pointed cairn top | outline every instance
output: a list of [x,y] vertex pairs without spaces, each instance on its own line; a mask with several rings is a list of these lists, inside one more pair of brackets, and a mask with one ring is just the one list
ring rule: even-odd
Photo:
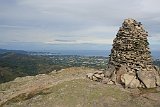
[[144,32],[145,31],[141,23],[142,22],[137,22],[136,20],[129,18],[127,19],[125,19],[122,25],[122,28],[125,28],[127,31],[127,28],[131,30],[142,30]]
[[120,84],[124,86],[125,87],[134,88],[138,87],[149,88],[160,86],[160,77],[158,71],[154,65],[153,64],[150,50],[149,49],[149,44],[147,38],[148,34],[144,29],[141,23],[136,21],[136,20],[130,18],[126,19],[125,19],[117,34],[115,40],[114,38],[113,43],[107,69],[104,73],[106,75],[103,77],[101,77],[102,73],[94,73],[93,76],[89,76],[94,80],[106,81],[104,82],[107,84]]
[[121,84],[125,86],[125,87],[136,88],[134,87],[152,88],[157,86],[160,85],[160,81],[158,72],[153,64],[151,54],[150,56],[151,52],[149,50],[149,44],[147,38],[148,34],[144,29],[141,23],[136,21],[136,20],[129,18],[127,19],[125,19],[116,36],[116,37],[113,42],[113,47],[111,51],[108,67],[108,71],[110,75],[108,76],[106,72],[106,76],[112,79],[110,80],[112,81],[116,84]]

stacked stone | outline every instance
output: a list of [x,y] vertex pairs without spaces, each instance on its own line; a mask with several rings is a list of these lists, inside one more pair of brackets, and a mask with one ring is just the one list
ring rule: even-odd
[[96,71],[93,73],[89,73],[85,76],[88,78],[95,81],[101,82],[104,78],[105,76],[103,71]]
[[106,71],[106,77],[110,78],[110,81],[112,81],[116,84],[118,83],[123,85],[126,87],[134,88],[137,87],[152,88],[160,85],[160,80],[158,72],[152,62],[151,53],[149,50],[149,44],[147,38],[148,34],[149,33],[145,31],[141,23],[136,21],[133,19],[126,19],[123,23],[118,32],[115,39],[113,41],[113,47],[111,50],[111,52],[108,67],[108,71]]
[[123,23],[118,32],[115,39],[113,41],[113,47],[111,50],[111,52],[107,70],[104,73],[106,78],[101,81],[104,82],[108,84],[112,83],[115,84],[122,84],[124,87],[137,88],[135,87],[151,88],[155,87],[160,86],[160,77],[158,71],[152,62],[151,53],[149,50],[149,44],[147,38],[148,34],[143,28],[142,23],[138,22],[133,19],[125,19]]
[[119,67],[122,64],[127,66],[127,71],[130,72],[135,72],[136,69],[140,69],[144,71],[148,70],[152,70],[154,69],[152,63],[151,53],[148,46],[149,44],[147,40],[147,36],[148,36],[147,32],[143,29],[142,24],[132,19],[126,19],[117,34],[116,37],[113,42],[113,48],[112,48],[110,57],[109,64],[111,64],[115,66],[115,67]]

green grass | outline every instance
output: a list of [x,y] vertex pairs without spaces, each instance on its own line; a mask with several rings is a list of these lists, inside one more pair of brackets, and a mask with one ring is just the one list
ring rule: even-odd
[[[103,84],[96,82],[84,79],[78,79],[76,80],[68,81],[58,84],[55,86],[49,89],[45,90],[45,91],[50,94],[43,94],[44,92],[37,94],[31,99],[24,101],[23,105],[24,104],[33,101],[34,98],[34,103],[31,105],[35,107],[40,103],[42,107],[45,106],[50,106],[54,104],[55,106],[70,107],[74,107],[78,105],[81,107],[84,106],[88,107],[99,106],[99,107],[109,104],[107,103],[113,104],[113,105],[118,103],[123,102],[129,97],[128,93],[126,93],[117,88],[113,86],[107,86]],[[107,102],[110,101],[112,102]],[[114,102],[116,101],[117,103]],[[24,100],[23,98],[22,100]]]
[[[115,85],[109,85],[103,84],[99,82],[92,81],[88,79],[83,78],[81,78],[86,76],[84,75],[89,72],[93,72],[94,71],[84,68],[69,68],[64,71],[56,73],[51,73],[47,75],[53,76],[54,81],[59,80],[63,80],[57,84],[56,84],[49,88],[42,90],[38,91],[38,92],[34,91],[28,94],[22,94],[13,99],[11,99],[8,103],[3,106],[5,107],[56,107],[153,107],[155,103],[155,102],[139,96],[132,96],[129,90],[125,90]],[[41,80],[39,75],[38,77],[17,79],[18,80],[12,83],[21,85],[26,84],[27,81],[33,81],[37,79],[38,78]],[[145,93],[155,92],[155,89],[150,89],[146,90],[139,90],[144,92]],[[7,83],[3,89],[7,89],[7,87],[13,88],[12,87],[12,86]],[[75,78],[73,79],[69,79],[73,77]],[[78,80],[77,77],[80,77]],[[137,92],[136,89],[135,92]],[[137,93],[132,93],[135,94]]]
[[24,95],[20,96],[7,103],[10,104],[14,107],[14,105],[17,106],[18,102],[23,102],[23,105],[19,106],[21,107],[25,105],[27,105],[27,103],[35,101],[30,106],[37,107],[37,105],[41,104],[42,107],[45,106],[50,106],[54,104],[55,106],[70,107],[74,107],[78,105],[81,107],[83,106],[87,107],[91,107],[96,106],[103,107],[104,105],[108,105],[108,103],[112,104],[113,105],[123,102],[129,97],[128,93],[126,93],[122,91],[114,86],[109,86],[96,82],[85,79],[76,79],[78,80],[66,81],[64,82],[56,85],[51,88],[45,90],[41,92],[31,95]]

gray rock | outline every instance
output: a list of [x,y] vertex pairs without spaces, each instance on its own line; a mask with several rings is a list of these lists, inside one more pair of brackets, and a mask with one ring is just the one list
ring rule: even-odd
[[[160,85],[158,69],[153,66],[152,60],[149,49],[149,44],[147,40],[148,33],[143,29],[143,25],[133,19],[125,19],[123,23],[118,32],[112,46],[113,46],[110,56],[108,70],[107,68],[106,76],[116,83],[120,83],[122,82],[127,87],[144,87],[142,86],[144,85],[147,88],[152,88],[157,86],[155,85]],[[142,84],[143,84],[143,85],[139,85]],[[156,68],[156,72],[155,70]]]
[[156,77],[152,71],[140,71],[142,72],[138,72],[138,77],[145,86],[147,88],[151,88],[156,87]]
[[136,76],[132,74],[123,74],[121,77],[121,81],[124,83],[126,88],[135,88],[140,86],[140,82],[137,78],[136,80]]
[[86,77],[90,79],[93,79],[93,73],[90,73],[86,74]]
[[113,85],[115,83],[112,81],[110,81],[106,84]]
[[93,75],[92,78],[92,80],[97,81],[98,81],[98,78]]
[[156,85],[159,86],[160,86],[160,78],[157,74],[156,76]]
[[[98,72],[94,73],[93,77],[97,82],[97,79],[104,79],[104,82],[108,83],[107,84],[111,81],[116,84],[122,84],[126,87],[134,88],[139,87],[152,88],[158,86],[160,86],[160,75],[159,68],[154,66],[152,60],[151,53],[149,50],[149,44],[147,39],[148,33],[146,32],[141,24],[133,19],[128,18],[130,19],[125,19],[117,34],[115,39],[114,39],[108,64],[108,66],[105,72]],[[104,78],[109,78],[107,79]]]
[[104,74],[104,71],[96,71],[95,74]]
[[102,79],[101,75],[99,74],[94,74],[94,76],[98,79]]
[[104,74],[100,74],[101,77],[105,77],[105,75]]
[[107,70],[104,72],[105,76],[105,77],[109,77],[110,78],[112,74],[116,69],[114,65],[108,64]]

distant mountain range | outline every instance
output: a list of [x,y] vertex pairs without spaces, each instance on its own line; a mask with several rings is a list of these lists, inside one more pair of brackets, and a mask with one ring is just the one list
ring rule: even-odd
[[25,54],[27,53],[27,51],[21,50],[10,50],[4,49],[0,49],[0,54],[2,54],[8,52],[12,52],[16,53]]

